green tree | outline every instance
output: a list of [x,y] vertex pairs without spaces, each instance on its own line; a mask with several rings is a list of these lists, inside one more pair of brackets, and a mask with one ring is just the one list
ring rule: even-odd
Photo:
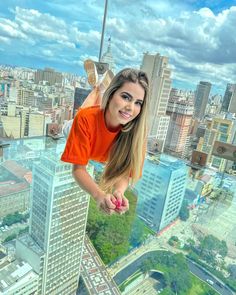
[[228,248],[226,243],[223,239],[220,243],[219,248],[219,253],[222,257],[226,257],[226,256],[228,252]]
[[182,221],[186,221],[189,217],[189,215],[188,202],[185,200],[184,200],[181,207],[179,214],[179,216]]
[[201,248],[200,256],[203,258],[208,259],[210,256],[212,261],[214,258],[217,253],[223,256],[224,257],[227,255],[228,249],[225,241],[220,241],[219,239],[212,235],[206,235],[200,242],[200,250]]
[[115,214],[111,216],[108,216],[98,210],[95,200],[91,199],[89,210],[87,226],[87,231],[89,236],[95,247],[102,259],[104,263],[108,264],[115,260],[119,257],[128,253],[129,247],[130,247],[129,240],[135,216],[135,211],[137,200],[136,196],[130,191],[126,192],[126,196],[129,200],[130,209],[127,213],[123,215],[119,215]]
[[169,284],[171,288],[175,293],[184,292],[185,292],[191,288],[192,284],[192,282],[188,267],[186,260],[186,259],[182,253],[178,253],[180,254],[174,254],[171,258],[168,272],[169,276]]
[[154,266],[151,260],[152,259],[146,259],[142,262],[141,269],[144,274],[145,274],[149,272]]
[[24,214],[26,215],[19,213],[18,211],[13,214],[9,214],[3,218],[2,225],[5,226],[5,225],[10,226],[15,223],[21,222],[23,221],[27,221],[27,220],[29,217],[29,213]]
[[168,239],[168,244],[172,246],[175,246],[179,241],[178,237],[176,236],[171,236],[169,240]]

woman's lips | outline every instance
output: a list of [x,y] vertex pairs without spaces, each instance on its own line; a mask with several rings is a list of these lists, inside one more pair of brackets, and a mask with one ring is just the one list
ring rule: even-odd
[[131,117],[131,115],[130,114],[125,112],[119,111],[120,115],[124,118],[126,119],[130,119]]

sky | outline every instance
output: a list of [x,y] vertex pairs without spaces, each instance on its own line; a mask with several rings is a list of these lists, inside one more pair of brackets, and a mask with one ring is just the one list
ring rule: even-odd
[[[108,38],[111,37],[112,51],[117,71],[125,67],[140,68],[144,51],[154,54],[158,53],[169,58],[169,66],[172,71],[173,87],[195,90],[199,81],[210,81],[213,86],[213,92],[223,94],[227,83],[236,83],[236,0],[228,1],[212,0],[200,1],[190,0],[108,0],[108,8],[103,52],[106,51]],[[0,2],[0,64],[37,68],[52,67],[59,71],[74,73],[80,75],[84,75],[83,62],[86,58],[98,59],[105,0],[46,0],[42,1],[32,0],[6,0]]]

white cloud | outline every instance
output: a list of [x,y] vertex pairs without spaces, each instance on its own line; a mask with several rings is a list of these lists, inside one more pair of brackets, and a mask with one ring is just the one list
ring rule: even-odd
[[49,57],[53,57],[54,55],[54,53],[50,50],[44,49],[46,50],[42,50],[43,55]]
[[25,34],[19,30],[19,28],[17,24],[7,19],[1,18],[0,19],[0,35],[12,38],[16,38],[25,39],[27,38]]
[[[231,7],[216,13],[208,7],[192,8],[194,1],[190,0],[183,1],[157,0],[115,0],[108,3],[108,14],[105,38],[104,50],[106,50],[106,41],[108,36],[112,36],[112,49],[116,64],[120,67],[131,66],[139,67],[142,60],[142,54],[147,51],[168,56],[173,73],[173,78],[182,81],[190,81],[195,84],[202,79],[207,79],[218,83],[235,82],[236,78],[235,62],[236,50],[236,37],[235,33],[236,13],[236,7]],[[18,44],[22,51],[30,51],[25,55],[40,56],[53,60],[78,66],[83,65],[83,59],[90,57],[97,58],[99,52],[104,2],[91,0],[81,1],[79,6],[74,0],[67,0],[66,5],[60,1],[46,1],[47,10],[35,9],[29,9],[17,7],[10,12],[15,14],[15,18],[5,17],[0,18],[0,39],[5,46],[10,43],[18,49]]]
[[[236,50],[236,37],[235,33],[236,13],[236,6],[229,9],[225,10],[218,14],[214,14],[209,8],[201,8],[200,10],[180,12],[179,16],[163,18],[139,18],[136,16],[126,20],[114,18],[109,20],[107,31],[112,31],[113,47],[115,52],[119,54],[119,58],[124,57],[127,62],[127,55],[133,61],[145,51],[158,52],[162,55],[167,55],[170,59],[170,63],[173,63],[175,70],[173,77],[178,79],[192,81],[195,83],[201,79],[207,79],[221,83],[233,82],[236,78],[235,62]],[[121,40],[126,41],[123,44]],[[120,49],[116,49],[117,45]],[[141,63],[141,59],[137,62]]]
[[2,42],[6,44],[10,44],[10,42],[11,42],[9,38],[1,36],[0,37],[0,42]]

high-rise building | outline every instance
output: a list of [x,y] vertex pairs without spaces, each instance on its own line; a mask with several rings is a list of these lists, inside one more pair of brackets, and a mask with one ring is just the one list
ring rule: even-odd
[[[229,84],[231,83],[227,84],[225,92],[223,99],[221,110],[223,112],[232,112],[230,111],[230,107],[231,105],[231,110],[234,105],[236,100],[236,84]],[[234,112],[236,112],[235,110]]]
[[35,92],[26,88],[20,87],[17,92],[17,104],[19,105],[28,107],[36,105],[35,104],[34,93]]
[[157,138],[162,144],[162,151],[165,143],[167,133],[169,121],[169,116],[166,115],[166,111],[170,92],[171,88],[171,81],[170,77],[171,75],[171,71],[168,67],[168,58],[159,54],[154,54],[144,53],[141,69],[147,73],[149,79],[150,85],[149,90],[150,88],[150,129],[149,136]]
[[87,97],[91,90],[89,89],[78,87],[76,87],[75,90],[74,99],[74,103],[73,116],[74,116],[78,109],[83,103],[86,97]]
[[177,101],[172,98],[168,103],[167,112],[166,114],[170,116],[170,122],[169,124],[165,146],[166,151],[173,153],[181,157],[183,156],[186,149],[186,144],[188,143],[188,139],[189,131],[194,110],[192,101],[182,100],[177,100]]
[[195,95],[195,99],[194,108],[195,112],[194,113],[194,117],[199,119],[201,120],[203,119],[205,114],[206,108],[208,101],[211,88],[211,83],[202,81],[201,80],[197,87]]
[[89,196],[76,183],[72,176],[71,168],[70,164],[58,161],[58,155],[51,153],[42,157],[39,163],[34,166],[33,172],[32,199],[29,234],[21,236],[17,239],[16,250],[17,257],[22,259],[28,262],[39,276],[38,293],[36,294],[45,295],[59,294],[62,295],[71,295],[76,293],[80,271],[81,258],[88,210]]
[[37,70],[37,72],[35,72],[35,83],[37,84],[41,83],[39,82],[47,81],[49,85],[53,85],[57,83],[60,84],[62,84],[62,74],[58,72],[57,73],[54,69],[48,68],[43,69],[45,70]]
[[164,154],[162,154],[159,159],[157,156],[147,156],[144,165],[143,173],[142,177],[135,187],[138,195],[137,213],[154,231],[159,231],[166,227],[178,217],[184,196],[186,187],[187,173],[188,169],[185,163],[180,160]]
[[183,94],[185,93],[172,88],[170,97],[167,108],[166,114],[170,117],[170,121],[167,134],[165,145],[165,150],[169,152],[173,153],[180,157],[184,156],[187,145],[189,142],[189,134],[193,112],[193,101]]
[[115,70],[115,64],[111,49],[111,38],[109,38],[108,41],[108,45],[107,50],[103,55],[101,59],[101,62],[107,63],[109,67],[109,68],[114,74]]

